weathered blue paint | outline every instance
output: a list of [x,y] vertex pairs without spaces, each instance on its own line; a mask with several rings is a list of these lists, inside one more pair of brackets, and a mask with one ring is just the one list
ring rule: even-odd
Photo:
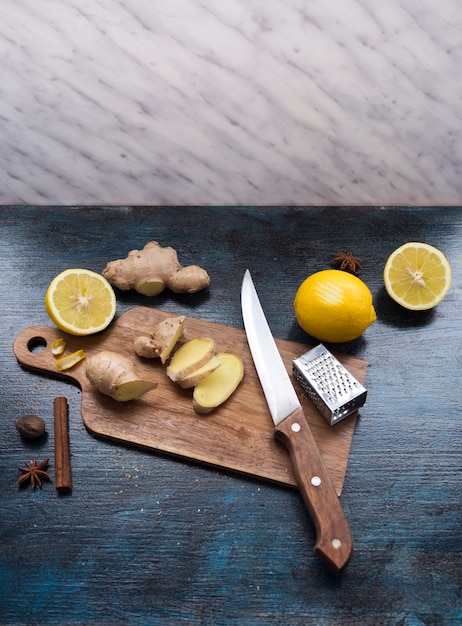
[[[0,212],[1,315],[0,442],[0,624],[119,624],[290,625],[442,625],[462,622],[462,436],[460,376],[462,365],[462,212],[461,208],[120,207],[1,207]],[[242,274],[250,267],[275,336],[298,341],[307,338],[293,319],[292,300],[297,286],[309,273],[331,266],[331,252],[350,249],[364,260],[361,276],[372,290],[379,320],[358,340],[334,348],[369,359],[366,384],[370,394],[356,426],[342,497],[356,543],[352,561],[342,576],[334,578],[313,554],[314,530],[297,492],[94,438],[85,430],[80,417],[80,391],[73,386],[20,369],[11,350],[13,337],[25,326],[49,323],[42,301],[50,279],[66,267],[81,266],[100,271],[106,263],[151,239],[178,249],[182,262],[199,262],[211,272],[211,288],[193,297],[163,293],[152,306],[242,328],[239,296]],[[454,271],[453,286],[445,301],[431,313],[409,313],[391,302],[383,289],[382,272],[387,255],[407,240],[423,240],[445,251]],[[63,498],[50,483],[35,491],[16,487],[17,466],[30,458],[50,456],[50,470],[53,475],[52,400],[58,394],[69,398],[73,493]],[[47,422],[48,437],[36,443],[23,443],[14,428],[14,420],[24,412],[38,412]],[[147,302],[143,296],[118,292],[118,311]]]

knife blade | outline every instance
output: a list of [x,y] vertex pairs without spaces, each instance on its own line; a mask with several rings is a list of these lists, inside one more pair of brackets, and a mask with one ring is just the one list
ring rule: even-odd
[[244,326],[252,356],[275,427],[274,435],[286,445],[300,492],[316,530],[316,542],[314,551],[333,572],[338,573],[347,565],[351,558],[353,550],[353,541],[349,525],[341,504],[326,468],[311,430],[269,327],[249,270],[247,270],[243,279],[241,293],[241,303]]

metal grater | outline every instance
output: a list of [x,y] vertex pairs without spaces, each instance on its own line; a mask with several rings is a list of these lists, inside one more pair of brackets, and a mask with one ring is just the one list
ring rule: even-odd
[[367,391],[334,356],[321,344],[315,347],[293,361],[293,370],[295,377],[304,390],[327,421],[332,426],[351,414],[365,404]]

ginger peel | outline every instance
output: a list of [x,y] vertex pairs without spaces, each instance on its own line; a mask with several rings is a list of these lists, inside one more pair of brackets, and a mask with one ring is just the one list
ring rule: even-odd
[[120,402],[125,402],[139,398],[148,391],[157,387],[157,383],[143,379],[138,375],[134,366],[129,359],[118,353],[106,350],[97,353],[87,358],[86,365],[86,375],[91,384],[100,392]]
[[103,276],[112,284],[122,290],[134,289],[141,294],[148,296],[154,296],[160,294],[166,287],[176,293],[194,293],[208,286],[210,282],[210,278],[205,270],[196,265],[182,267],[178,260],[177,252],[171,247],[163,247],[154,240],[146,244],[142,250],[133,250],[129,252],[126,258],[109,262],[102,272]]

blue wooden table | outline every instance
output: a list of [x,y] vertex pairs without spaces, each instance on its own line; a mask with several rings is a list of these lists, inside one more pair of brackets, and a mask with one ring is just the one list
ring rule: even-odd
[[[0,209],[1,317],[0,440],[0,624],[74,624],[327,625],[425,625],[456,624],[462,622],[462,424],[460,376],[462,367],[462,211],[458,208],[359,208],[67,207],[4,207]],[[85,428],[80,415],[81,392],[77,387],[21,369],[12,352],[12,340],[25,326],[50,323],[42,301],[50,279],[65,268],[83,266],[100,272],[106,263],[153,239],[176,248],[183,263],[198,262],[209,270],[212,281],[208,292],[187,298],[164,292],[152,306],[241,328],[240,285],[244,270],[250,267],[275,336],[301,342],[308,339],[293,318],[292,303],[296,288],[309,273],[331,266],[331,253],[351,250],[364,261],[360,275],[372,291],[378,319],[360,339],[335,348],[368,360],[368,400],[357,421],[341,500],[353,531],[355,550],[351,563],[339,578],[330,573],[312,551],[316,534],[297,491],[93,437]],[[453,286],[445,301],[431,312],[409,313],[388,299],[381,276],[387,256],[403,242],[424,241],[444,250],[453,268]],[[50,482],[35,490],[17,488],[18,466],[33,458],[49,458],[53,474],[53,397],[60,395],[68,397],[73,493],[61,496]],[[35,443],[24,443],[13,426],[18,415],[31,412],[43,416],[49,434]],[[142,295],[117,292],[119,314],[133,306],[148,304]]]

